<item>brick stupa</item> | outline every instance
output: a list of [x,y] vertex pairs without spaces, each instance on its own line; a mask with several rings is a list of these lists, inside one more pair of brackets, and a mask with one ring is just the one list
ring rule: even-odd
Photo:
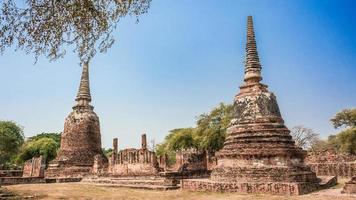
[[216,154],[218,161],[216,168],[212,170],[211,178],[206,181],[198,181],[190,180],[183,183],[183,189],[219,191],[226,191],[248,193],[265,193],[276,194],[297,195],[307,193],[317,189],[318,185],[318,180],[315,174],[308,167],[304,165],[304,159],[306,152],[296,146],[287,127],[285,126],[274,94],[268,91],[267,85],[262,84],[261,67],[257,50],[253,25],[252,17],[248,16],[246,57],[244,82],[234,100],[234,116],[227,131],[227,136],[225,140],[224,147]]
[[99,119],[95,112],[93,111],[93,107],[91,104],[90,106],[91,98],[89,83],[89,68],[88,63],[84,64],[78,93],[76,99],[76,103],[72,111],[65,120],[64,130],[61,136],[61,142],[60,149],[55,160],[51,161],[48,169],[46,172],[46,177],[80,177],[89,173],[94,163],[94,156],[99,155],[105,159],[101,148],[101,139]]

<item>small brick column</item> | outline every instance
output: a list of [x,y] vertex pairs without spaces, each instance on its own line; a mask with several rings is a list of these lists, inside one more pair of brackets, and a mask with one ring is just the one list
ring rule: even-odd
[[146,134],[142,134],[141,139],[141,148],[143,149],[147,149],[147,143]]
[[116,163],[117,162],[118,148],[118,138],[114,138],[113,141],[113,155],[112,153],[113,159],[113,163]]

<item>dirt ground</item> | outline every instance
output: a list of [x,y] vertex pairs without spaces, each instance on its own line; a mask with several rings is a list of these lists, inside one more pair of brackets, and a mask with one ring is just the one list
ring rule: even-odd
[[351,196],[340,193],[342,185],[339,185],[334,188],[316,192],[306,195],[289,197],[285,196],[257,195],[249,195],[225,193],[214,193],[192,192],[179,190],[167,191],[159,191],[113,187],[104,187],[81,183],[60,183],[56,184],[34,184],[20,185],[6,186],[7,189],[26,198],[27,197],[33,197],[33,199],[104,199],[127,200],[237,200],[235,199],[244,200],[249,200],[253,199],[260,200],[284,200],[288,199],[295,200],[356,200],[356,195]]

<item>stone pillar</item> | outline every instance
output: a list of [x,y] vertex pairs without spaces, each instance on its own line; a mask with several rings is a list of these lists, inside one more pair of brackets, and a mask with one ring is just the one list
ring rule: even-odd
[[115,164],[117,163],[118,155],[117,157],[118,153],[118,138],[114,138],[113,141],[113,155],[112,153],[113,159],[113,163]]
[[146,134],[142,134],[141,139],[141,145],[142,149],[147,149],[147,143]]

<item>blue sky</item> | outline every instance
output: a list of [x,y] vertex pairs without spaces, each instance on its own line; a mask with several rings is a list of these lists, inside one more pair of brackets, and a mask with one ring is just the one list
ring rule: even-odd
[[[113,137],[119,137],[119,147],[138,147],[140,135],[144,132],[148,134],[148,141],[154,139],[156,143],[161,142],[170,129],[194,126],[196,118],[199,114],[209,111],[220,102],[231,103],[242,82],[247,15],[253,15],[258,48],[263,69],[263,80],[276,95],[283,116],[288,127],[304,125],[313,129],[324,138],[335,132],[329,121],[334,114],[342,109],[356,106],[356,7],[355,1],[325,0],[224,0],[220,1],[206,0],[153,0],[149,13],[140,18],[140,23],[136,24],[134,18],[128,17],[121,21],[116,32],[116,44],[105,54],[98,54],[91,63],[90,75],[93,104],[100,119],[103,147],[111,147]],[[35,66],[33,56],[9,49],[0,58],[0,120],[14,120],[23,126],[26,137],[42,132],[59,132],[63,130],[64,120],[71,110],[79,84],[81,69],[76,55],[70,53],[63,59],[51,63],[42,57]]]

